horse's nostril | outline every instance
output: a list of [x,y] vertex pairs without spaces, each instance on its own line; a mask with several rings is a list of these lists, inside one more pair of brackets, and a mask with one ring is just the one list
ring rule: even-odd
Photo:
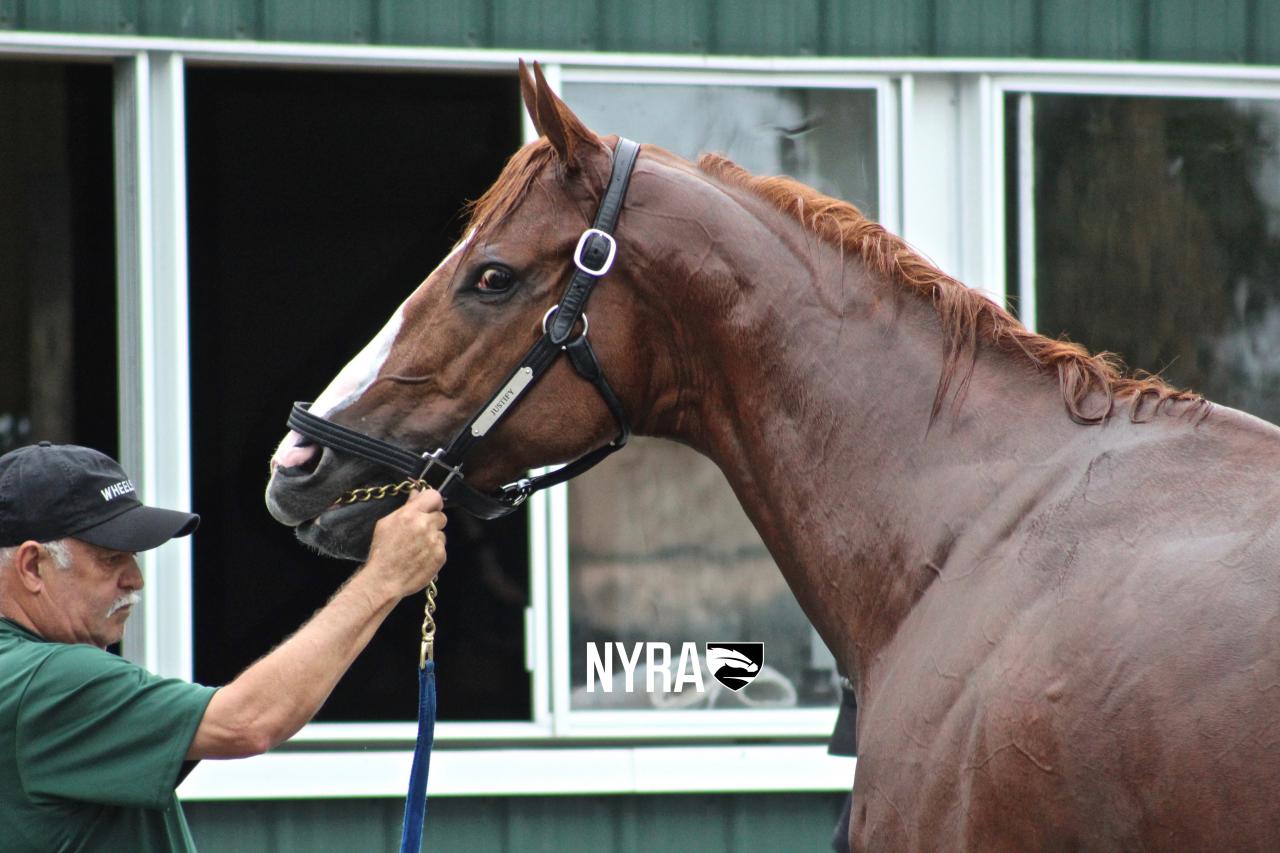
[[309,446],[295,446],[278,454],[274,460],[276,470],[287,476],[309,475],[315,472],[321,460],[322,455],[318,447],[311,445]]

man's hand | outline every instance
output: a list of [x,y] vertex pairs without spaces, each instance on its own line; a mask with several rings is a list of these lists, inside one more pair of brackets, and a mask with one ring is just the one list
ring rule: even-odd
[[364,572],[387,582],[399,599],[421,591],[436,577],[446,558],[444,529],[446,522],[441,495],[436,491],[430,489],[413,493],[404,505],[377,522]]
[[438,573],[445,560],[444,517],[441,497],[434,489],[412,495],[405,505],[377,522],[367,564],[297,633],[213,695],[186,756],[190,759],[238,757],[262,753],[289,738],[314,716],[333,688],[391,610],[404,597],[421,591]]

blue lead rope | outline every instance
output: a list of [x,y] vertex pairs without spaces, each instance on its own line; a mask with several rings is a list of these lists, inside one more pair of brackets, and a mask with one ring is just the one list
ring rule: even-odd
[[437,704],[434,661],[428,659],[419,670],[419,695],[418,730],[402,827],[401,853],[420,853],[427,806],[427,782],[433,743]]

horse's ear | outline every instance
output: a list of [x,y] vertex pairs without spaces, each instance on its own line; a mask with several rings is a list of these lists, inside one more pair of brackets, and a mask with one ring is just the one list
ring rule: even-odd
[[[556,95],[547,81],[538,63],[534,61],[532,91],[534,103],[530,113],[538,132],[547,138],[560,157],[561,162],[569,169],[575,169],[579,164],[577,160],[593,148],[602,148],[603,144],[595,134],[584,125],[561,99]],[[522,89],[528,107],[530,94],[522,74]]]
[[518,62],[519,68],[518,72],[520,88],[523,101],[534,128],[539,136],[545,136],[544,131],[538,116],[536,86],[532,73],[522,58]]

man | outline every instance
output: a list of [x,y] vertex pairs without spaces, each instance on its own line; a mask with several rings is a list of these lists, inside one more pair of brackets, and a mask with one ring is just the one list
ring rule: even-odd
[[197,515],[145,506],[137,498],[129,477],[113,459],[88,448],[41,443],[0,455],[0,848],[6,851],[192,850],[193,844],[175,794],[185,761],[249,756],[265,752],[294,735],[315,713],[398,600],[426,588],[445,560],[441,497],[432,491],[415,494],[406,505],[377,523],[368,562],[293,636],[220,690],[156,676],[104,650],[119,640],[144,582],[134,555],[195,531]]

